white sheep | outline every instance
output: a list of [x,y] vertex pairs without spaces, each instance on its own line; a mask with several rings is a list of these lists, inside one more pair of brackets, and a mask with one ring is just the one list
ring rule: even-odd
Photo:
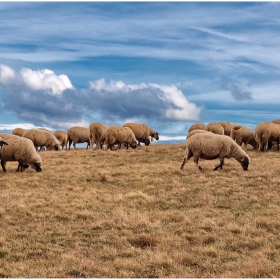
[[53,133],[53,134],[58,140],[59,141],[62,148],[63,150],[65,146],[65,149],[67,149],[68,137],[67,133],[66,132],[61,130],[58,130]]
[[150,136],[152,141],[155,140],[153,139],[159,140],[159,136],[158,132],[152,129],[152,128],[145,124],[131,123],[127,123],[122,126],[124,127],[129,127],[133,132],[135,136],[138,141],[138,145],[140,145],[141,141],[143,143],[145,143],[145,145],[149,145],[149,143],[147,140]]
[[128,149],[128,145],[129,146],[135,149],[137,146],[137,140],[132,130],[128,127],[121,127],[113,125],[106,128],[105,137],[105,142],[107,149],[113,150],[111,148],[115,145],[119,145],[124,144]]
[[226,121],[221,121],[216,123],[220,124],[224,129],[224,135],[230,136],[231,130],[234,127],[238,126],[237,124],[228,122]]
[[277,148],[279,151],[280,133],[280,125],[275,123],[269,122],[263,122],[256,126],[254,131],[254,135],[256,140],[258,144],[258,149],[259,151],[263,151],[272,147],[272,141],[276,141],[277,143]]
[[231,130],[230,137],[234,140],[235,140],[238,145],[241,146],[243,142],[244,144],[244,150],[247,150],[247,145],[250,144],[255,149],[257,149],[257,143],[254,136],[254,132],[250,129],[244,126],[234,126]]
[[90,144],[90,140],[89,137],[90,133],[89,128],[82,127],[78,126],[76,126],[69,128],[67,131],[69,147],[69,150],[71,145],[73,141],[73,145],[76,150],[76,144],[79,143],[87,143],[87,148],[88,148]]
[[206,125],[201,123],[197,123],[192,125],[189,127],[188,133],[189,133],[194,130],[200,129],[201,130],[206,130]]
[[201,133],[191,136],[186,142],[186,150],[184,158],[181,167],[181,171],[190,157],[194,157],[194,161],[200,171],[202,169],[198,162],[200,158],[208,160],[211,160],[219,158],[221,163],[213,169],[216,170],[219,168],[222,169],[224,163],[224,159],[234,157],[242,166],[243,170],[247,170],[249,163],[249,157],[243,149],[234,141],[229,137],[225,135],[219,135],[212,133]]
[[201,129],[194,129],[196,130],[191,130],[186,137],[186,140],[190,138],[192,136],[199,133],[212,133],[212,132]]
[[36,149],[37,151],[39,146],[42,147],[44,146],[48,148],[46,149],[52,149],[59,150],[60,148],[60,143],[58,139],[49,131],[44,129],[32,129],[30,130],[25,132],[23,136],[24,137],[29,139],[33,142]]
[[22,137],[25,131],[23,128],[15,128],[12,132],[13,135],[21,136]]
[[224,135],[224,128],[222,127],[223,126],[217,123],[213,122],[211,123],[210,123],[206,126],[206,130],[216,134],[223,135]]
[[9,145],[5,145],[0,151],[1,166],[4,172],[6,172],[6,161],[18,161],[18,166],[17,171],[23,171],[30,166],[38,172],[42,171],[42,160],[40,156],[36,151],[32,141],[26,138],[13,135],[8,135],[0,134],[4,139],[9,142]]
[[90,137],[90,148],[93,148],[94,143],[96,143],[96,147],[98,150],[101,149],[105,139],[105,133],[106,129],[108,126],[103,124],[99,122],[94,122],[90,124],[89,128],[90,134],[89,139]]

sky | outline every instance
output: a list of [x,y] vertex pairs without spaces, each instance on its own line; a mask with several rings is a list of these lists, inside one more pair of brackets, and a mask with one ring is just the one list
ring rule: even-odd
[[127,122],[146,123],[159,133],[160,140],[184,141],[189,127],[195,123],[205,123],[227,121],[246,126],[253,130],[259,123],[280,118],[280,17],[280,2],[0,2],[0,133],[10,133],[16,127],[31,129],[35,127],[44,127],[53,131],[58,129],[65,130],[73,126],[87,127],[93,122],[100,122],[109,125],[122,125]]

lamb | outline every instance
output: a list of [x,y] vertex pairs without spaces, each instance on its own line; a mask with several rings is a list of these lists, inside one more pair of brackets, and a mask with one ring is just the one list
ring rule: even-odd
[[209,131],[210,131],[216,134],[223,135],[224,135],[224,129],[220,124],[213,122],[211,123],[210,123],[206,126],[206,130]]
[[89,137],[90,133],[89,128],[82,127],[78,126],[76,126],[69,128],[67,131],[69,147],[69,150],[71,145],[73,141],[73,145],[76,150],[76,144],[79,143],[87,143],[87,148],[88,148],[90,144],[90,140]]
[[13,135],[21,136],[22,137],[25,131],[23,128],[15,128],[12,132]]
[[63,150],[65,146],[65,149],[67,149],[68,137],[67,133],[66,132],[61,130],[58,130],[53,133],[53,134],[58,140],[59,141],[62,148]]
[[96,146],[98,150],[102,148],[103,143],[105,139],[105,133],[106,129],[108,126],[103,124],[99,122],[94,122],[89,125],[90,136],[89,134],[90,142],[90,148],[94,149],[93,148],[94,143],[96,143]]
[[6,161],[18,161],[18,166],[17,171],[23,171],[30,166],[38,172],[42,171],[42,160],[40,156],[36,151],[32,141],[26,138],[13,135],[6,134],[6,135],[2,134],[5,139],[9,139],[9,145],[4,146],[0,151],[1,165],[4,172],[6,172]]
[[197,123],[192,125],[189,127],[188,133],[189,133],[194,130],[200,129],[201,130],[206,130],[206,125],[201,123]]
[[138,145],[140,145],[140,142],[146,143],[144,144],[147,145],[149,144],[147,140],[150,136],[152,141],[155,140],[153,139],[159,140],[159,136],[158,132],[154,130],[147,125],[145,124],[131,123],[127,123],[122,126],[124,127],[129,127],[133,132],[135,136],[138,141]]
[[29,139],[33,142],[37,152],[39,146],[41,147],[46,146],[48,150],[49,149],[53,149],[58,150],[60,149],[60,143],[58,139],[50,132],[44,129],[31,129],[33,130],[26,131],[23,136],[24,137]]
[[228,122],[226,121],[221,121],[217,123],[220,124],[224,129],[224,135],[230,136],[231,130],[234,127],[238,126],[237,124]]
[[225,135],[220,135],[209,133],[200,133],[194,135],[187,140],[186,145],[186,150],[184,158],[181,167],[181,171],[189,158],[194,157],[194,161],[200,171],[202,169],[198,162],[199,158],[210,160],[219,158],[221,163],[212,170],[222,169],[224,163],[224,159],[233,157],[242,165],[243,170],[247,170],[249,165],[249,157],[243,149],[234,141],[229,137]]
[[258,144],[258,151],[263,151],[266,149],[270,148],[272,145],[272,141],[276,141],[277,143],[277,148],[279,152],[280,132],[280,125],[272,122],[263,122],[256,126],[254,131],[254,135],[256,140]]
[[199,133],[212,133],[212,132],[201,129],[194,129],[196,130],[191,130],[193,131],[189,132],[186,138],[187,139],[188,139],[192,136]]
[[137,140],[132,130],[128,127],[121,127],[113,125],[107,128],[105,134],[105,143],[108,150],[108,147],[111,151],[114,145],[125,144],[128,149],[128,145],[129,146],[135,149],[137,146]]
[[254,137],[254,132],[250,129],[244,126],[236,126],[231,129],[230,137],[234,140],[235,140],[238,145],[241,146],[243,142],[244,144],[244,150],[247,150],[247,145],[250,144],[255,149],[257,149],[257,143]]

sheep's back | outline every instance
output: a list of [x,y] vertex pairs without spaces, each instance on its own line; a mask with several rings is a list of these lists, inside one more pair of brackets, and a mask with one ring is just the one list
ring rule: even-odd
[[22,137],[25,132],[25,130],[21,128],[15,128],[12,132],[13,135],[21,136]]
[[220,124],[212,122],[213,123],[209,123],[206,127],[206,130],[211,132],[215,134],[224,135],[224,128]]
[[129,127],[133,132],[137,140],[138,139],[143,138],[145,139],[149,137],[150,132],[150,128],[149,126],[145,124],[131,123],[127,123],[122,126],[124,127]]
[[67,130],[68,137],[72,140],[77,143],[81,143],[88,142],[89,140],[90,131],[89,128],[81,127],[72,127]]
[[206,130],[206,125],[201,123],[197,123],[192,125],[189,127],[188,133],[192,132],[191,131],[200,129],[201,130]]

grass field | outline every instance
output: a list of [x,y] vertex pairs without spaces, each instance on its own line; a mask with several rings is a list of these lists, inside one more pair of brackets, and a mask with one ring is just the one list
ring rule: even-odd
[[224,170],[212,171],[218,160],[209,161],[201,160],[202,172],[198,170],[192,159],[185,165],[184,171],[180,170],[185,148],[185,144],[155,144],[148,147],[143,146],[134,150],[103,151],[80,149],[40,152],[44,165],[41,174],[30,168],[22,173],[16,173],[17,163],[8,161],[6,173],[0,172],[0,277],[21,278],[33,277],[40,278],[89,278],[158,277],[162,278],[241,277],[280,277],[280,153],[275,150],[263,153],[249,150],[250,162],[249,171],[243,171],[239,163],[233,159],[225,159]]

